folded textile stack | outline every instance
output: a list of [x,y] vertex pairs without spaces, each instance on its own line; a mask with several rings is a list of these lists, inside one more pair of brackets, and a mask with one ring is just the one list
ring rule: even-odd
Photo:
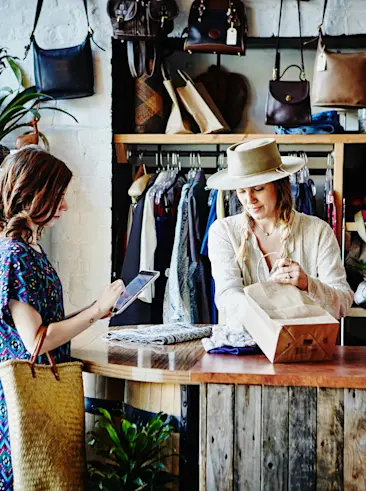
[[338,112],[334,110],[330,110],[317,113],[312,115],[312,120],[310,125],[304,126],[293,127],[289,128],[281,126],[275,126],[275,133],[278,134],[331,134],[344,133],[344,128],[340,125]]
[[[242,329],[236,329],[236,326],[217,325],[212,327],[212,336],[209,338],[202,339],[202,343],[206,351],[209,352],[214,349],[223,348],[225,352],[229,352],[228,347],[237,348],[252,347],[256,347],[256,344],[248,332]],[[237,354],[239,353],[234,353],[235,349],[232,354]],[[214,351],[217,353],[219,351]]]
[[185,323],[173,323],[171,324],[162,324],[149,327],[115,330],[110,331],[101,337],[104,341],[113,342],[152,344],[165,345],[172,344],[205,338],[211,336],[212,327],[208,326],[202,327],[196,327],[191,324]]

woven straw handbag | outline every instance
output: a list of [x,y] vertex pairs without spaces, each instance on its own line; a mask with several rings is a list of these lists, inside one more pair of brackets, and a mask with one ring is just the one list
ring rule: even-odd
[[36,346],[30,360],[11,360],[0,364],[0,378],[3,385],[8,411],[10,439],[15,491],[65,491],[85,489],[86,473],[85,443],[84,400],[82,377],[82,362],[61,363],[56,365],[51,353],[47,353],[50,365],[36,365],[35,363],[45,338],[47,327],[42,327],[37,335]]

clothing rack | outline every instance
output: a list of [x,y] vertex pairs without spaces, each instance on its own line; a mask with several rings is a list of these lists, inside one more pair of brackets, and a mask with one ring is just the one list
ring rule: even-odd
[[[208,150],[200,151],[194,150],[190,151],[184,150],[185,151],[176,150],[172,151],[168,150],[128,150],[127,155],[128,158],[135,157],[154,157],[158,154],[164,157],[171,156],[173,152],[181,157],[189,157],[193,153],[197,154],[201,157],[217,157],[221,154],[226,155],[226,151],[220,150]],[[311,154],[311,157],[317,158],[326,157],[329,153],[329,151],[306,151],[307,154]],[[280,154],[285,155],[289,153],[296,153],[296,151],[293,152],[283,151]]]

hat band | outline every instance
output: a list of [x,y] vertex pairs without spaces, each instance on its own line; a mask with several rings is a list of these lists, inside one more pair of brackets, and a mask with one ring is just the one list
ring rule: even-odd
[[240,175],[231,175],[228,168],[228,174],[230,177],[237,178],[247,178],[251,177],[268,173],[274,171],[278,171],[276,172],[287,174],[287,173],[288,172],[281,168],[282,163],[280,166],[273,167],[269,169],[267,169],[250,174]]

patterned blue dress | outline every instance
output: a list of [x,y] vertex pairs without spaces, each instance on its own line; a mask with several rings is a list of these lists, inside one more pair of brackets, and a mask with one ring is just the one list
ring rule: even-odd
[[[30,359],[30,354],[26,349],[14,325],[8,305],[9,299],[15,299],[30,305],[38,311],[42,318],[42,325],[47,325],[56,321],[64,320],[64,313],[62,287],[58,276],[49,261],[44,251],[38,252],[25,242],[13,240],[6,238],[0,238],[0,300],[1,304],[0,315],[0,362],[12,359]],[[13,479],[8,424],[7,409],[3,390],[0,381],[0,491],[13,489]],[[70,361],[70,342],[53,351],[56,363]],[[42,364],[48,364],[46,355],[39,356],[38,362]]]

